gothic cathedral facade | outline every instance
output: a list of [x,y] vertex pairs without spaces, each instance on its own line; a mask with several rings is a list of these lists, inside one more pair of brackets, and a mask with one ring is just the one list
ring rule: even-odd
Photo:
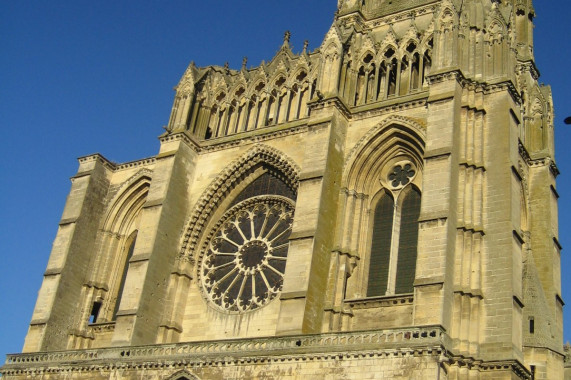
[[293,54],[287,32],[281,49],[271,61],[254,68],[187,67],[177,87],[172,112],[156,156],[118,165],[97,154],[80,158],[50,257],[22,354],[10,355],[0,371],[6,379],[304,379],[564,379],[564,362],[560,255],[551,88],[539,84],[533,52],[533,0],[340,0],[334,21],[319,49]]

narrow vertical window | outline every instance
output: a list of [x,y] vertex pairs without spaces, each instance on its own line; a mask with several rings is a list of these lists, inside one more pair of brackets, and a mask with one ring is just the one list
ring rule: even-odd
[[388,91],[386,95],[391,96],[396,94],[397,72],[397,66],[398,64],[396,59],[393,59],[390,64],[389,68],[388,79]]
[[534,334],[535,330],[535,327],[534,318],[530,318],[529,321],[529,332],[530,334]]
[[101,306],[102,305],[101,302],[97,301],[93,303],[89,319],[89,324],[93,324],[97,322],[97,320]]
[[385,85],[386,87],[387,71],[387,66],[385,62],[381,62],[380,68],[377,87],[377,92],[376,96],[377,100],[381,100],[385,98],[384,94],[386,94]]
[[394,209],[394,199],[388,194],[384,194],[381,198],[376,206],[374,214],[373,235],[373,239],[371,249],[371,258],[369,266],[369,272],[367,292],[367,297],[381,296],[385,295],[388,283],[389,265],[390,259]]
[[426,51],[424,55],[422,71],[422,86],[425,86],[427,82],[426,83],[426,78],[430,75],[432,64],[431,56],[430,51]]
[[420,204],[421,198],[420,194],[416,189],[412,188],[405,196],[402,204],[401,213],[400,228],[399,247],[395,290],[396,294],[409,293],[413,292],[413,284],[415,276],[415,271],[417,255],[418,231],[418,221],[420,213]]
[[120,282],[113,314],[113,320],[115,320],[118,309],[123,295],[125,283],[129,266],[129,262],[133,255],[135,245],[137,237],[137,231],[135,231],[129,239],[128,248],[127,254],[123,266],[123,271],[121,275],[121,280]]
[[372,102],[376,100],[375,88],[376,78],[375,79],[376,72],[376,68],[374,64],[372,64],[369,71],[367,85],[366,99],[366,103],[368,103]]
[[417,52],[413,56],[412,60],[411,75],[411,89],[413,90],[417,90],[420,86],[419,76],[420,66],[419,68],[420,62],[420,58]]
[[357,78],[356,86],[356,90],[355,94],[354,103],[355,106],[360,105],[365,95],[365,71],[363,65],[359,70]]

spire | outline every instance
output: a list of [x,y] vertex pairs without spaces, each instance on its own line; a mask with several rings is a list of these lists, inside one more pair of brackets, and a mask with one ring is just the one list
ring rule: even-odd
[[286,32],[285,30],[284,36],[283,43],[282,47],[283,49],[291,47],[289,45],[289,44],[291,36],[291,33],[288,29]]

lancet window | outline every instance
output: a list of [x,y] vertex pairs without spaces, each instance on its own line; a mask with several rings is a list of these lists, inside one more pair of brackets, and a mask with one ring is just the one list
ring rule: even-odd
[[419,126],[411,124],[408,126],[392,123],[388,120],[365,135],[350,154],[344,173],[343,183],[346,187],[340,212],[339,241],[340,252],[347,252],[349,256],[360,257],[352,271],[337,274],[338,278],[345,278],[342,298],[346,300],[410,294],[414,289],[417,256],[422,187],[422,175],[424,148],[424,130]]
[[367,297],[409,293],[413,291],[417,252],[418,232],[418,220],[420,213],[420,205],[421,195],[417,187],[409,182],[416,176],[416,170],[411,162],[395,164],[387,177],[388,188],[381,189],[375,206],[372,221],[372,237],[367,286]]
[[122,271],[121,276],[118,287],[115,305],[112,316],[112,320],[116,320],[117,312],[123,296],[125,284],[129,267],[129,263],[133,255],[137,237],[138,232],[136,229],[128,238],[125,245],[124,250],[127,252],[121,256],[124,256],[124,261],[121,265]]
[[388,99],[395,96],[400,96],[419,91],[426,86],[425,80],[430,71],[432,64],[432,37],[421,48],[417,42],[413,41],[409,42],[401,53],[397,48],[389,46],[376,58],[371,54],[367,54],[358,64],[354,66],[349,55],[344,56],[346,61],[342,66],[339,81],[339,94],[354,106],[358,106]]
[[178,97],[171,118],[171,128],[176,128],[177,123],[172,120],[185,119],[185,129],[197,136],[206,140],[288,122],[309,116],[309,109],[307,104],[315,94],[316,84],[316,79],[310,80],[307,69],[303,69],[294,72],[288,79],[288,74],[282,73],[276,76],[271,85],[266,85],[266,78],[252,81],[252,86],[246,83],[235,91],[224,90],[217,92],[213,100],[208,100],[207,85],[195,86],[195,91],[199,92],[192,95],[192,101],[186,118],[179,115],[179,107],[186,107],[186,103],[182,102]]

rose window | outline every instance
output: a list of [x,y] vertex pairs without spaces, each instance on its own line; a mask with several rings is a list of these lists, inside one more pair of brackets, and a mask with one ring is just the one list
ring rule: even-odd
[[288,240],[291,230],[293,215],[293,202],[287,198],[280,196],[260,196],[243,201],[226,212],[215,227],[200,266],[200,273],[203,289],[208,299],[221,309],[233,312],[241,312],[253,310],[266,305],[281,291],[288,249]]
[[396,165],[391,172],[388,177],[389,181],[391,181],[391,185],[394,187],[405,186],[410,182],[410,178],[414,177],[416,173],[411,164],[408,163],[403,166],[399,165]]

